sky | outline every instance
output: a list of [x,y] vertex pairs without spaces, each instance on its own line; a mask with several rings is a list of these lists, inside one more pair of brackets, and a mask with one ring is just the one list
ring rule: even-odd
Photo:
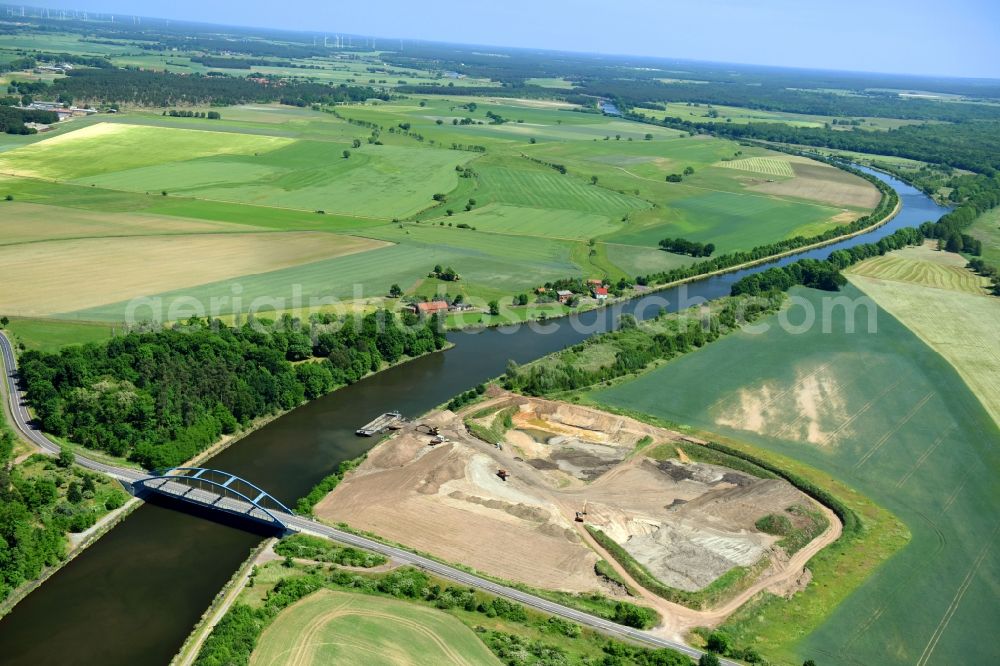
[[235,25],[405,38],[461,43],[678,58],[709,61],[844,70],[933,75],[1000,78],[1000,0],[730,0],[470,0],[370,0],[366,2],[295,0],[277,3],[272,0],[142,0],[35,0],[32,4],[46,7],[129,14]]

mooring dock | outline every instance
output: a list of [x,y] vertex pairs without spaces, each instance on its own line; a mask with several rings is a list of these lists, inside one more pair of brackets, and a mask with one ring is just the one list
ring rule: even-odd
[[401,414],[397,411],[393,411],[382,414],[364,426],[355,431],[358,436],[364,436],[368,437],[380,434],[399,425],[405,420]]

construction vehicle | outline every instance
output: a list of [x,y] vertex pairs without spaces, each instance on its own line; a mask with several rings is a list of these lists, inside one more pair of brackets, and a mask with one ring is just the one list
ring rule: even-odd
[[582,511],[575,512],[575,521],[582,523],[584,522],[584,518],[587,514],[587,502],[586,500]]
[[497,475],[501,480],[506,481],[509,476],[509,474],[508,470],[504,469],[500,469],[497,471]]

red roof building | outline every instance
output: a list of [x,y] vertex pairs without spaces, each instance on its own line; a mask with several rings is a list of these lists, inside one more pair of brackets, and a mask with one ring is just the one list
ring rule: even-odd
[[432,301],[426,302],[418,303],[418,312],[426,314],[432,314],[441,311],[447,311],[448,307],[448,303],[445,301]]
[[445,301],[432,301],[428,302],[421,302],[416,304],[409,309],[414,312],[421,315],[432,315],[439,312],[444,313],[448,311],[448,303]]
[[608,288],[601,286],[603,287],[596,287],[593,291],[594,297],[600,300],[608,299]]

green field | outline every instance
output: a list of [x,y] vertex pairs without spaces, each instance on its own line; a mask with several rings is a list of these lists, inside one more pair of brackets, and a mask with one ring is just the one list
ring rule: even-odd
[[[994,643],[979,639],[992,631],[1000,563],[996,547],[1000,523],[996,514],[1000,491],[994,480],[1000,468],[1000,431],[956,372],[904,326],[880,309],[877,316],[878,335],[868,335],[862,309],[857,333],[845,333],[844,309],[836,308],[827,334],[819,324],[801,335],[783,332],[772,316],[770,330],[762,334],[737,333],[621,385],[591,395],[600,404],[641,411],[669,421],[749,443],[797,459],[826,472],[902,517],[913,534],[911,544],[879,569],[814,631],[801,640],[800,617],[783,615],[782,624],[761,625],[751,620],[735,628],[746,641],[762,635],[781,647],[782,663],[800,663],[805,655],[825,664],[917,664],[990,663],[996,656]],[[792,290],[821,312],[822,291]],[[792,323],[801,323],[802,306],[790,313]],[[862,294],[850,286],[841,294],[854,299]]]
[[649,247],[654,246],[661,238],[678,236],[691,240],[714,243],[721,253],[744,249],[798,235],[809,236],[822,232],[831,225],[829,220],[840,211],[830,207],[814,204],[804,204],[780,198],[761,195],[736,195],[723,192],[707,192],[673,200],[669,212],[672,219],[665,222],[647,221],[641,218],[633,225],[606,238],[611,242]]
[[250,660],[251,666],[273,666],[288,664],[299,666],[334,663],[403,664],[434,666],[443,663],[474,665],[500,664],[498,660],[470,629],[455,618],[434,609],[396,600],[323,589],[316,592],[283,611],[262,634]]
[[621,225],[613,222],[606,216],[593,213],[584,213],[568,210],[537,208],[499,204],[494,204],[452,217],[454,224],[465,223],[481,231],[488,231],[501,234],[584,240],[601,236],[619,229]]
[[[834,117],[827,116],[776,111],[721,105],[677,103],[667,103],[664,110],[642,110],[646,115],[653,118],[673,117],[692,122],[711,122],[744,124],[753,122],[762,123],[783,123],[795,127],[822,127],[834,121]],[[861,120],[860,128],[867,130],[889,130],[917,122],[892,118],[865,117],[856,120]],[[841,126],[846,132],[854,126]],[[713,109],[717,117],[708,116]]]
[[66,346],[109,340],[113,330],[111,326],[92,322],[78,322],[49,319],[30,319],[12,318],[7,327],[8,331],[13,334],[16,342],[25,345],[25,349],[54,353]]
[[648,203],[634,197],[587,184],[577,179],[560,175],[550,170],[544,171],[533,169],[517,169],[504,166],[485,166],[480,169],[480,188],[476,194],[488,200],[506,204],[578,211],[611,215],[626,213],[631,210],[647,208]]
[[433,193],[451,191],[458,184],[454,167],[471,159],[470,154],[403,146],[372,146],[354,150],[348,160],[342,157],[344,145],[331,142],[300,140],[263,155],[206,157],[179,164],[166,164],[119,171],[85,179],[87,183],[106,188],[136,191],[157,191],[164,189],[176,195],[275,207],[324,211],[368,217],[410,216],[431,205]]
[[995,208],[979,216],[973,223],[968,233],[983,243],[983,252],[982,257],[989,265],[1000,266],[1000,209]]
[[[170,289],[146,294],[163,305],[148,315],[165,316],[171,305],[195,298],[204,305],[240,292],[242,304],[221,305],[220,314],[241,310],[304,312],[314,302],[329,311],[331,299],[352,301],[351,307],[377,307],[391,284],[399,284],[407,295],[460,294],[480,305],[496,298],[502,302],[548,281],[569,276],[600,277],[614,281],[688,264],[692,259],[659,251],[656,243],[667,235],[714,243],[721,252],[827,229],[844,209],[812,199],[808,187],[792,196],[752,192],[764,173],[713,166],[736,157],[797,183],[785,155],[589,113],[572,113],[566,103],[499,98],[426,96],[389,102],[338,106],[330,112],[271,104],[221,108],[222,119],[176,118],[146,109],[79,120],[0,152],[0,194],[14,197],[0,226],[9,230],[5,242],[38,242],[140,235],[211,234],[245,231],[346,233],[395,243],[391,246],[328,259],[304,257],[297,265],[277,264],[261,256],[258,270],[233,276],[200,271]],[[76,303],[49,297],[18,302],[12,313],[54,312],[66,319],[121,322],[129,308],[120,289],[102,291],[100,284],[145,284],[127,273],[138,268],[123,262],[114,281],[82,274],[79,283],[96,285]],[[463,278],[447,285],[426,277],[435,264],[452,266]],[[689,166],[696,170],[681,183],[666,183],[664,178]],[[201,239],[198,250],[213,258],[223,251]],[[515,308],[501,317],[506,321],[528,316]],[[817,180],[844,175],[829,168]],[[46,261],[58,261],[58,255],[46,252]],[[487,112],[506,121],[492,123]],[[546,315],[564,312],[555,305]]]
[[178,163],[201,157],[224,155],[248,155],[277,149],[289,143],[288,139],[245,134],[173,129],[115,123],[97,123],[69,133],[41,141],[28,147],[6,152],[0,156],[0,172],[58,180],[88,179],[99,174],[124,171],[154,165]]
[[606,249],[608,260],[629,275],[647,275],[695,263],[696,259],[692,257],[666,252],[659,249],[613,243],[607,243],[603,245]]

